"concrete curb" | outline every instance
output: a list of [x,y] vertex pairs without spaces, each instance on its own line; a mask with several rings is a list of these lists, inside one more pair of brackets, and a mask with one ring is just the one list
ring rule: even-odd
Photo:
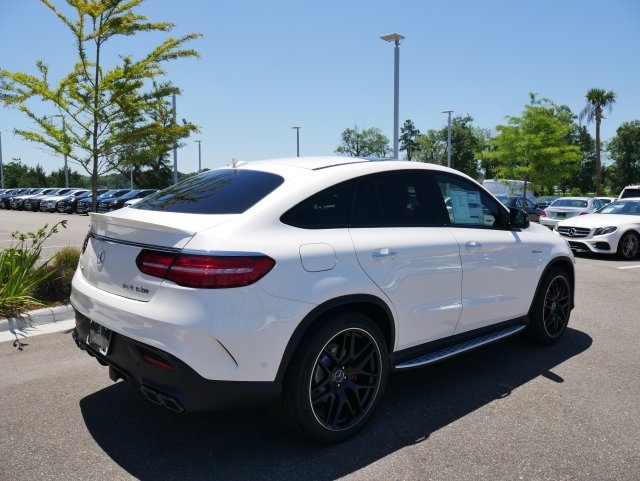
[[73,328],[75,325],[74,312],[71,305],[64,305],[51,308],[45,308],[27,312],[19,316],[8,318],[0,318],[0,342],[19,339],[41,334],[50,333]]

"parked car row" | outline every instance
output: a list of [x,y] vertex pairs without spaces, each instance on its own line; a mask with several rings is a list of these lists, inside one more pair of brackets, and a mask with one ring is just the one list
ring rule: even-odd
[[[16,188],[0,190],[0,208],[37,212],[50,212],[87,214],[92,209],[92,193],[89,189],[77,188]],[[98,212],[109,212],[124,207],[158,190],[156,189],[99,189],[97,201]]]

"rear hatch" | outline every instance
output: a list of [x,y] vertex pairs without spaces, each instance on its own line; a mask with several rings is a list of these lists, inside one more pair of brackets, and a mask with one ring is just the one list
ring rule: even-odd
[[88,283],[101,290],[117,295],[146,302],[151,299],[164,280],[146,275],[140,272],[136,264],[136,259],[142,249],[176,252],[181,251],[197,232],[219,225],[234,217],[233,215],[203,215],[127,209],[126,211],[118,211],[108,214],[91,213],[91,225],[86,246],[80,260],[81,273]]

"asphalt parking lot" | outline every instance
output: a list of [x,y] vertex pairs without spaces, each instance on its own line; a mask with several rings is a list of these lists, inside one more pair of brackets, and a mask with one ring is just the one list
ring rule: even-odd
[[[110,383],[106,369],[74,346],[67,332],[29,338],[23,351],[13,348],[11,342],[0,343],[0,396],[4,407],[0,414],[3,435],[0,439],[0,479],[46,479],[309,480],[633,480],[640,479],[640,359],[639,286],[640,262],[582,255],[576,258],[577,286],[574,309],[566,336],[556,345],[542,349],[516,337],[426,368],[394,374],[376,415],[357,437],[337,446],[319,446],[302,442],[283,428],[267,411],[238,411],[179,416],[153,406],[125,383]],[[17,221],[28,230],[55,219],[70,219],[65,240],[51,239],[59,244],[81,244],[89,224],[89,217],[0,211],[0,241]]]
[[59,227],[59,232],[47,240],[43,247],[43,257],[49,257],[62,248],[70,246],[80,248],[90,225],[90,219],[88,215],[84,215],[38,212],[20,211],[0,209],[0,248],[5,248],[12,243],[11,233],[18,231],[22,233],[35,232],[46,225],[50,228],[59,222],[67,220],[66,228]]

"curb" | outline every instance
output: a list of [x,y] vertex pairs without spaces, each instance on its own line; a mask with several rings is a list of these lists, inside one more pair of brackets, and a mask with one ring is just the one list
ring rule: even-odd
[[72,307],[69,303],[68,305],[58,306],[51,308],[44,308],[28,312],[15,317],[7,318],[0,318],[0,333],[11,331],[25,331],[45,325],[55,323],[59,323],[65,321],[70,321],[74,319],[74,312]]

